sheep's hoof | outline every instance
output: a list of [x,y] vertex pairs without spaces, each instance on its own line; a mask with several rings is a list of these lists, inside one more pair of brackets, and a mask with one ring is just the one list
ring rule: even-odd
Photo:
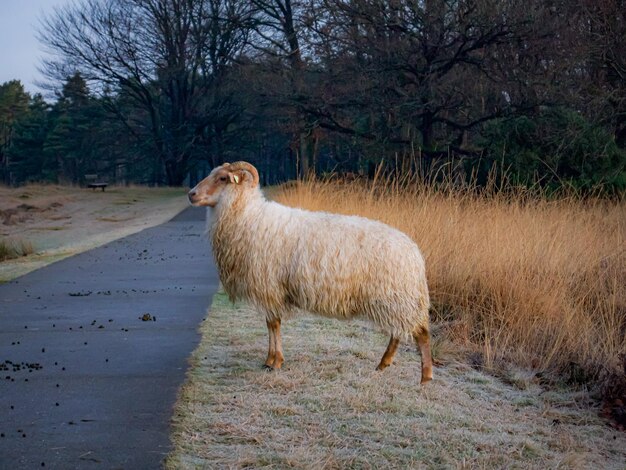
[[423,366],[421,376],[421,384],[424,384],[432,380],[433,376],[433,373],[432,366],[428,365],[429,366]]
[[270,365],[264,364],[263,367],[264,370],[269,371],[274,371],[274,367]]

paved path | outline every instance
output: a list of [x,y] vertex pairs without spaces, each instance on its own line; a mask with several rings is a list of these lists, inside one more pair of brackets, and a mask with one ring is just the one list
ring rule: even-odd
[[[0,469],[61,468],[121,468],[128,469],[157,468],[169,449],[169,423],[178,388],[184,380],[188,357],[199,341],[198,328],[219,282],[210,255],[210,246],[203,235],[205,210],[188,209],[169,222],[51,265],[0,286],[0,434]],[[139,318],[146,312],[157,321],[143,321]]]

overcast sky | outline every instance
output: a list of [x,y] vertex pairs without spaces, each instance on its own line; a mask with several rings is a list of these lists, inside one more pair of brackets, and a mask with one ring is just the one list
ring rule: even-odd
[[36,37],[36,32],[40,20],[44,14],[50,14],[55,6],[66,4],[70,0],[0,0],[0,83],[15,79],[20,79],[28,92],[39,92],[43,91],[36,87],[35,82],[43,79],[36,69],[39,64],[44,53],[40,44]]

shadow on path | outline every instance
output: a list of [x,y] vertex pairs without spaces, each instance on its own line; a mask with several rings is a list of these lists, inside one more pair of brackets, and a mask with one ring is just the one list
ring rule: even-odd
[[[197,329],[218,286],[218,279],[210,253],[210,245],[204,236],[205,209],[187,209],[169,222],[56,263],[0,286],[0,468],[21,469],[46,468],[157,468],[170,448],[169,435],[170,418],[178,389],[185,377],[188,357],[199,341]],[[151,321],[141,321],[145,313],[150,315]]]

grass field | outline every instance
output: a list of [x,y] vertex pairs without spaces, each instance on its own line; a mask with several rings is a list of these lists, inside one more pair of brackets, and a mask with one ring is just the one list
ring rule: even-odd
[[383,221],[405,232],[415,240],[425,255],[432,303],[431,316],[438,324],[447,324],[455,344],[465,347],[484,368],[495,371],[506,370],[511,363],[545,375],[553,373],[573,383],[593,384],[603,388],[602,393],[611,396],[626,392],[626,201],[587,200],[571,197],[547,199],[521,191],[488,195],[471,190],[438,190],[408,181],[403,183],[384,181],[372,184],[313,182],[289,187],[275,196],[279,202],[308,209],[360,215]]
[[29,185],[16,188],[0,187],[0,282],[7,281],[53,262],[166,221],[188,205],[184,190],[180,188],[110,187],[104,192],[75,187],[48,185]]
[[261,367],[266,354],[267,333],[264,318],[243,304],[231,305],[224,294],[217,294],[202,329],[202,341],[192,358],[188,379],[181,392],[174,416],[173,450],[165,466],[171,469],[236,468],[582,468],[623,469],[626,462],[626,435],[607,426],[584,392],[544,388],[534,379],[509,384],[450,356],[436,338],[435,351],[442,364],[435,368],[435,379],[424,387],[419,386],[419,356],[413,345],[402,345],[394,364],[382,373],[374,370],[389,340],[366,323],[339,321],[307,316],[295,318],[283,323],[283,334],[286,362],[282,371],[266,372]]
[[626,210],[625,202],[554,196],[548,199],[522,191],[494,194],[429,187],[411,182],[311,182],[286,185],[270,192],[272,198],[295,207],[366,216],[400,228],[418,243],[425,255],[432,301],[433,353],[438,363],[433,383],[419,387],[419,357],[412,344],[401,347],[395,365],[381,373],[373,371],[388,341],[363,322],[347,323],[312,317],[292,319],[283,325],[286,369],[267,374],[260,369],[266,353],[267,333],[264,320],[244,305],[230,306],[223,295],[217,295],[202,330],[202,337],[176,408],[170,468],[626,468],[626,436],[623,431],[626,352]]

